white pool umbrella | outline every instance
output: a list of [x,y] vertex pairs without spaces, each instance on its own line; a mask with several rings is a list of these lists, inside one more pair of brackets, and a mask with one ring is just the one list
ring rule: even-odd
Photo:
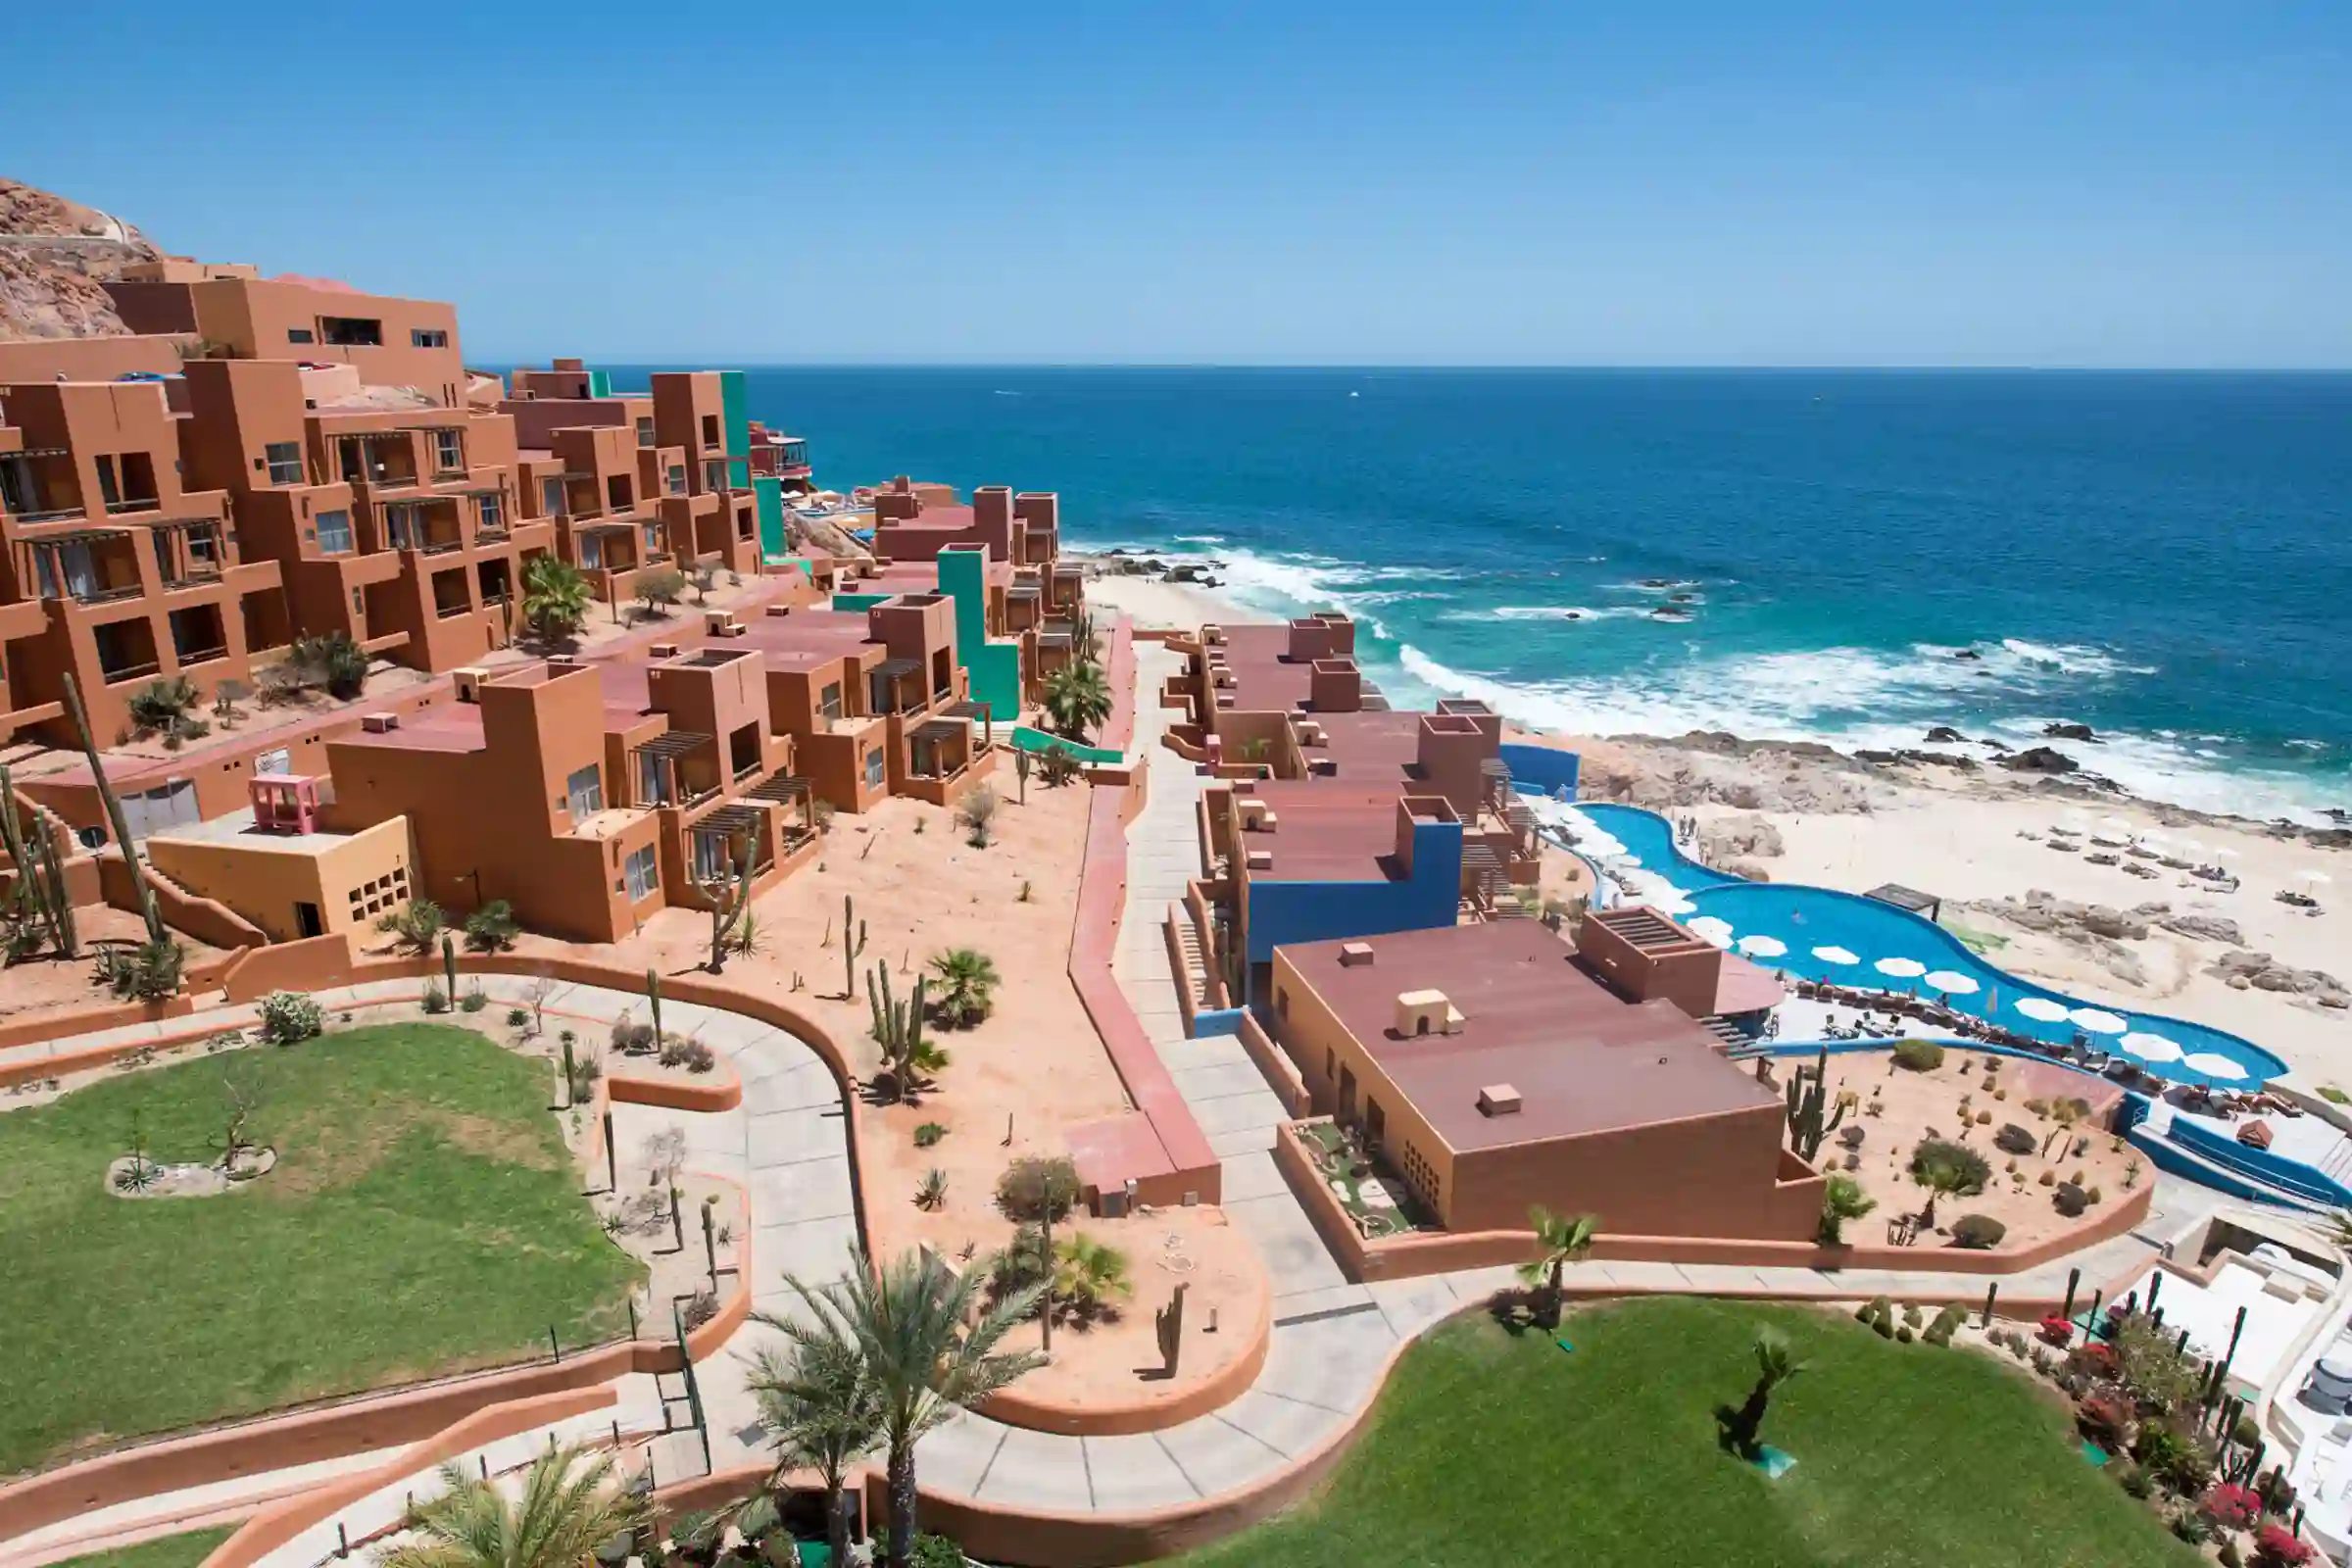
[[1973,994],[1980,990],[1980,984],[1975,978],[1960,972],[1948,970],[1937,970],[1927,973],[1923,983],[1936,991],[1953,995],[1964,995]]
[[1926,965],[1918,960],[1905,957],[1892,957],[1878,960],[1874,966],[1880,972],[1893,977],[1904,978],[1918,977],[1926,972]]
[[1775,957],[1785,956],[1788,951],[1786,944],[1774,937],[1763,935],[1752,935],[1739,939],[1737,945],[1741,952],[1751,956],[1764,957]]
[[2030,996],[2018,1001],[2014,1005],[2021,1014],[2039,1021],[2052,1022],[2063,1021],[2069,1016],[2068,1009],[2063,1004],[2045,998]]
[[1858,963],[1860,956],[1842,947],[1829,946],[1812,949],[1813,956],[1826,962],[1848,965]]
[[2242,1080],[2249,1075],[2244,1067],[2233,1058],[2213,1053],[2199,1053],[2185,1056],[2181,1065],[2213,1078],[2230,1081]]
[[1701,916],[1685,922],[1692,934],[1719,948],[1729,948],[1733,939],[1733,929],[1729,923],[1718,917],[1710,916]]
[[2140,1031],[2125,1033],[2119,1043],[2124,1052],[2140,1059],[2152,1062],[2168,1062],[2180,1060],[2184,1054],[2178,1043],[2162,1035]]
[[2073,1009],[2067,1016],[2080,1027],[2090,1032],[2105,1034],[2120,1033],[2126,1029],[2128,1021],[2117,1015],[2097,1008],[2084,1007]]

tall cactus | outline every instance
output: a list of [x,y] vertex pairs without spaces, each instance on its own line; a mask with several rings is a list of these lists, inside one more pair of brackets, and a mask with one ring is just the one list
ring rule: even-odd
[[447,994],[452,1005],[456,1004],[458,997],[458,966],[455,944],[452,936],[444,932],[441,944]]
[[1809,1163],[1815,1158],[1825,1138],[1845,1120],[1853,1102],[1850,1096],[1839,1096],[1835,1114],[1825,1120],[1827,1053],[1826,1044],[1821,1048],[1816,1063],[1812,1068],[1795,1067],[1786,1088],[1786,1116],[1793,1151]]
[[662,1002],[661,979],[658,971],[650,967],[646,973],[647,988],[650,1004],[655,1047],[658,1053],[662,1046],[664,1038],[662,1021]]
[[709,970],[714,974],[722,971],[727,946],[751,900],[750,851],[747,847],[735,859],[732,875],[721,880],[713,897],[711,943]]
[[887,965],[879,965],[869,973],[868,992],[872,1037],[880,1048],[883,1067],[892,1082],[896,1099],[904,1102],[927,1083],[928,1072],[947,1063],[947,1054],[922,1036],[927,978],[917,978],[911,997],[902,1002],[894,998]]
[[150,943],[161,946],[171,935],[161,915],[151,885],[143,872],[119,798],[106,774],[74,674],[69,670],[62,675],[62,693],[68,712],[83,748],[84,755],[140,906]]
[[1186,1282],[1175,1283],[1169,1303],[1154,1311],[1154,1326],[1158,1348],[1163,1358],[1163,1377],[1173,1378],[1178,1370],[1181,1352],[1185,1294],[1188,1288]]
[[33,834],[29,842],[21,829],[18,802],[9,769],[0,765],[0,834],[17,875],[15,899],[19,908],[36,910],[55,950],[68,958],[78,956],[78,936],[72,904],[49,823],[35,812],[32,819]]
[[854,1000],[856,995],[856,965],[866,945],[866,929],[863,922],[855,917],[854,898],[845,895],[843,940],[845,970],[845,999]]

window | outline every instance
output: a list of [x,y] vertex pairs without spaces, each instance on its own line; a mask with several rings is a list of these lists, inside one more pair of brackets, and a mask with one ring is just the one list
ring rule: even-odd
[[308,345],[316,342],[316,335],[312,329],[301,327],[288,328],[287,337],[290,344]]
[[273,485],[289,485],[303,483],[304,471],[300,444],[296,442],[272,442],[266,445],[265,456],[270,482]]
[[687,489],[687,470],[685,465],[671,465],[667,470],[667,486],[669,494],[678,495],[685,494]]
[[392,548],[400,549],[419,548],[422,542],[422,532],[419,526],[415,503],[390,503],[385,506],[386,534]]
[[645,555],[649,558],[661,551],[661,528],[659,523],[649,522],[644,524],[642,530]]
[[102,455],[96,458],[96,469],[103,500],[110,509],[121,505],[122,498],[117,476],[115,459],[109,455]]
[[571,773],[566,780],[566,804],[574,818],[586,817],[603,809],[603,796],[600,767],[592,763]]
[[436,349],[448,347],[448,335],[446,329],[430,328],[411,328],[412,347]]
[[637,804],[643,806],[674,804],[669,787],[669,776],[662,756],[642,750],[638,752]]
[[836,720],[842,717],[842,686],[838,681],[825,686],[820,695],[819,709],[821,716],[827,720]]
[[484,494],[478,498],[479,529],[486,531],[504,530],[503,500],[499,494]]
[[657,851],[650,845],[630,853],[624,859],[624,878],[627,894],[632,903],[641,901],[653,895],[658,887]]
[[610,510],[618,513],[623,513],[633,510],[633,485],[629,476],[617,474],[607,477],[606,486],[607,500]]
[[723,460],[712,459],[705,463],[705,487],[709,490],[719,490],[726,487],[726,465]]
[[719,419],[717,416],[704,415],[701,420],[704,445],[713,447],[719,446],[721,440]]
[[451,428],[440,428],[433,431],[436,472],[459,472],[465,469],[463,435],[461,431]]
[[878,748],[867,754],[865,765],[865,783],[868,788],[879,788],[884,784],[886,771],[886,761],[883,752]]
[[640,416],[635,421],[637,444],[642,448],[650,448],[656,445],[655,422],[651,416]]
[[698,832],[692,837],[693,857],[692,876],[699,883],[710,884],[725,881],[731,873],[731,858],[726,835],[718,833]]
[[564,514],[564,485],[560,478],[548,477],[541,480],[541,514],[550,518]]
[[375,318],[321,317],[319,320],[321,340],[329,346],[382,346],[382,322]]
[[600,534],[591,532],[577,535],[576,540],[580,565],[585,569],[594,570],[602,569],[602,538]]

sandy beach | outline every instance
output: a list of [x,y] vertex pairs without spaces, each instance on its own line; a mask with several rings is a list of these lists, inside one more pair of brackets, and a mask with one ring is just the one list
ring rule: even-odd
[[[2273,1052],[2313,1082],[2352,1088],[2352,1009],[2337,1005],[2352,975],[2352,852],[2341,834],[2298,834],[1998,769],[1863,762],[1820,747],[1746,746],[1727,737],[1574,736],[1513,730],[1511,738],[1581,753],[1583,794],[1700,819],[1702,859],[1754,875],[1856,891],[1894,881],[1942,896],[1944,923],[1982,939],[1998,965],[2090,999],[2187,1018],[2237,1033]],[[1266,619],[1200,586],[1103,571],[1088,583],[1090,600],[1123,610],[1146,627]],[[2143,857],[2089,846],[2089,835],[2155,842],[2163,857],[2223,867],[2239,880],[2233,893]],[[2278,901],[2280,891],[2310,895],[2322,906],[2319,914]],[[2074,853],[2052,848],[2052,827],[2078,829]],[[2091,863],[2096,853],[2115,853],[2116,865]]]

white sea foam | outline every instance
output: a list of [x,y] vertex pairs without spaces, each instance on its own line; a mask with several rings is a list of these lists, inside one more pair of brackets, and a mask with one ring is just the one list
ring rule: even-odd
[[[1744,738],[1816,741],[1847,749],[1920,748],[1925,725],[1951,721],[1954,702],[1973,679],[2007,688],[1998,667],[1988,676],[1949,675],[1946,663],[1966,672],[1972,662],[1912,660],[1852,649],[1699,661],[1641,674],[1524,683],[1451,668],[1407,643],[1397,650],[1403,679],[1391,692],[1400,707],[1442,696],[1474,697],[1523,726],[1565,733],[1679,735],[1693,730],[1729,731]],[[2149,736],[2110,733],[2095,745],[2059,743],[2086,768],[2137,795],[2212,811],[2321,822],[2320,808],[2337,803],[2325,780],[2286,771],[2239,765],[2208,748],[2191,748]],[[2011,717],[1966,727],[2014,748],[2046,743],[2040,730],[2054,715]],[[1991,760],[1992,748],[1971,746],[1936,748]]]
[[1226,543],[1225,536],[1213,534],[1200,534],[1196,535],[1173,535],[1175,541],[1181,543],[1216,545]]
[[1449,612],[1446,618],[1458,621],[1479,621],[1493,619],[1511,621],[1562,622],[1620,618],[1649,618],[1650,609],[1642,606],[1592,608],[1577,606],[1500,606],[1488,609],[1468,609]]

